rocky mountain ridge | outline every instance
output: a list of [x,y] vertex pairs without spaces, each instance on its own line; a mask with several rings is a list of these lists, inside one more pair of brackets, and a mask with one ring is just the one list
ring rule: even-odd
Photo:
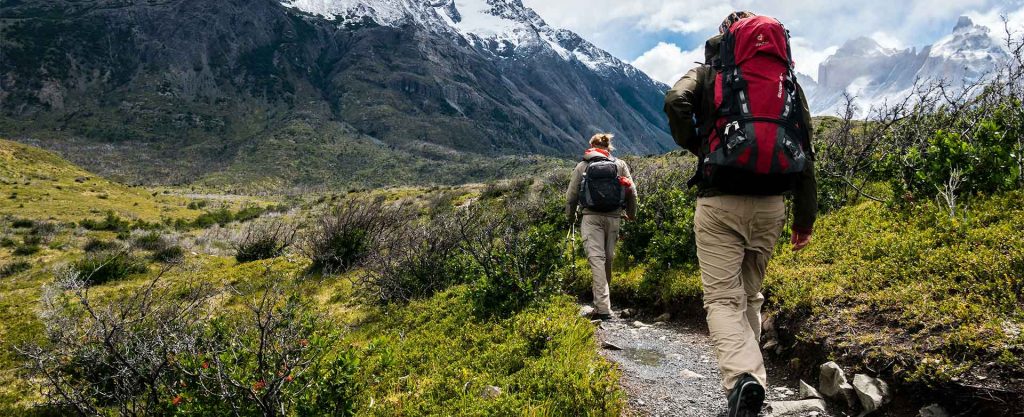
[[611,131],[619,135],[619,148],[628,153],[658,153],[673,148],[660,107],[664,86],[568,31],[552,28],[518,0],[143,0],[34,1],[10,0],[2,4],[0,63],[0,134],[56,150],[88,168],[131,182],[170,183],[205,181],[220,184],[375,186],[399,183],[451,183],[486,180],[514,172],[532,172],[539,158],[574,158],[594,131]]
[[906,96],[918,80],[947,80],[957,87],[985,76],[1001,62],[1008,58],[1008,53],[987,27],[975,24],[970,18],[965,16],[960,18],[950,34],[933,44],[918,48],[897,49],[884,47],[869,37],[856,38],[847,42],[820,64],[817,82],[809,77],[801,77],[800,81],[808,95],[810,106],[815,114],[835,115],[842,104],[844,91],[855,96],[862,111]]

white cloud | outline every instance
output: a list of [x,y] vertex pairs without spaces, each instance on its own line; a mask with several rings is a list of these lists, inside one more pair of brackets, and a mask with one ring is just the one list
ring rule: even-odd
[[1003,16],[1007,18],[1010,30],[1018,37],[1024,34],[1024,6],[1017,10],[995,9],[984,12],[970,12],[966,14],[976,23],[988,27],[992,30],[993,37],[1001,38],[1005,37],[1007,27],[1004,25]]
[[801,73],[817,81],[819,64],[824,61],[827,57],[835,53],[839,46],[832,45],[822,49],[815,49],[810,41],[802,37],[794,36],[791,40],[791,44],[794,57],[793,58],[796,70]]
[[688,71],[699,63],[704,61],[703,47],[687,51],[682,50],[678,45],[662,42],[643,54],[632,62],[633,66],[643,71],[656,80],[672,85]]
[[871,38],[883,47],[893,49],[903,49],[904,47],[902,42],[896,37],[884,31],[877,31],[868,36]]
[[[884,46],[901,48],[929,44],[948,34],[959,15],[967,15],[994,29],[995,34],[1003,33],[999,14],[1009,14],[1015,25],[1024,31],[1024,0],[864,0],[857,2],[828,2],[816,0],[570,0],[523,0],[551,24],[577,31],[600,46],[610,48],[626,58],[648,52],[630,45],[637,44],[649,45],[652,38],[665,41],[673,31],[693,44],[681,44],[682,49],[702,46],[704,39],[695,39],[713,34],[720,21],[732,10],[748,10],[777,17],[791,30],[794,36],[806,39],[805,47],[813,50],[800,59],[803,69],[814,65],[816,53],[859,36],[870,36]],[[677,35],[672,39],[679,44]]]

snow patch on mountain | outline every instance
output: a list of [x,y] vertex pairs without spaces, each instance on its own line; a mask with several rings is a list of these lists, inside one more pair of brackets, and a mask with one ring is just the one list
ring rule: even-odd
[[345,22],[369,19],[382,26],[398,26],[409,22],[413,22],[431,30],[446,32],[461,37],[471,44],[500,58],[513,58],[534,55],[538,53],[557,56],[564,60],[576,62],[597,73],[615,72],[634,77],[642,74],[634,68],[597,47],[571,31],[551,27],[533,10],[524,6],[520,0],[279,0],[285,6],[327,19]]
[[[862,116],[873,107],[901,100],[913,91],[916,82],[946,80],[955,88],[983,78],[1010,56],[1000,42],[993,38],[988,28],[976,24],[967,17],[961,17],[950,35],[942,38],[932,45],[921,48],[896,49],[883,47],[871,38],[863,37],[850,40],[820,64],[817,82],[810,88],[805,87],[812,112],[818,115],[834,115],[840,112],[844,102],[843,93],[854,95]],[[807,81],[801,79],[802,86]]]

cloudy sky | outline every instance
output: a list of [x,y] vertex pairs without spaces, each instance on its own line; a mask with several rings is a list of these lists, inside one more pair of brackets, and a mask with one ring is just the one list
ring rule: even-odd
[[716,33],[721,20],[732,10],[748,10],[780,19],[791,31],[797,69],[813,78],[817,77],[817,65],[847,40],[861,36],[871,37],[884,46],[897,48],[918,47],[930,44],[950,33],[960,15],[967,15],[976,22],[1003,31],[1000,15],[1008,15],[1014,27],[1024,31],[1024,0],[866,0],[856,1],[790,0],[522,0],[526,5],[533,8],[550,24],[575,31],[619,58],[632,63],[656,79],[671,84],[697,61],[703,61],[703,43],[706,38]]

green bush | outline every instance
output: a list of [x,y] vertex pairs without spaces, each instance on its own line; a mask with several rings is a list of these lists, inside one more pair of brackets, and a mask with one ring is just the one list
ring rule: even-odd
[[355,377],[360,362],[351,350],[334,348],[338,336],[326,326],[322,316],[295,296],[284,298],[278,290],[270,289],[273,295],[249,306],[249,314],[221,317],[205,327],[197,344],[188,352],[181,355],[179,364],[183,382],[171,402],[177,414],[189,416],[252,415],[342,416],[352,416],[355,410],[355,394],[360,387]]
[[0,266],[0,278],[5,278],[31,269],[31,264],[25,261],[16,261],[14,262],[5,264],[2,266]]
[[436,214],[430,218],[394,229],[381,239],[376,249],[369,254],[365,263],[365,270],[358,283],[359,290],[373,299],[383,303],[404,302],[433,295],[454,285],[468,283],[477,277],[472,261],[460,247],[461,242],[458,232],[458,216],[449,212]]
[[27,256],[35,254],[39,252],[42,248],[37,244],[25,244],[17,246],[13,251],[14,256]]
[[148,268],[145,262],[126,252],[100,252],[88,254],[85,258],[74,263],[74,269],[81,273],[87,285],[97,285],[121,279],[131,275],[147,272]]
[[401,229],[410,219],[410,213],[403,208],[384,206],[383,201],[349,200],[319,218],[306,236],[303,251],[312,261],[311,269],[328,273],[343,272],[361,263],[387,231]]
[[295,228],[279,221],[261,223],[252,223],[247,226],[243,235],[238,241],[234,242],[235,258],[239,263],[251,262],[253,261],[278,257],[294,242]]
[[185,254],[183,247],[176,245],[169,245],[152,252],[151,256],[154,261],[169,264],[178,263],[183,260]]
[[110,251],[119,248],[121,245],[116,242],[107,241],[94,238],[90,238],[84,246],[83,249],[86,252],[99,252]]
[[130,222],[121,218],[114,211],[108,211],[102,220],[85,219],[79,222],[80,226],[88,230],[101,231],[109,231],[120,232],[129,230],[131,225]]
[[35,225],[34,221],[27,219],[13,219],[11,222],[11,228],[31,228]]
[[635,264],[644,262],[667,267],[675,266],[680,267],[696,263],[696,252],[693,228],[695,197],[694,191],[684,188],[690,167],[686,166],[680,158],[667,158],[664,160],[636,161],[634,171],[634,178],[637,183],[639,195],[638,218],[634,221],[624,222],[621,229],[622,241],[619,255]]
[[515,203],[505,202],[501,208],[483,205],[471,208],[459,223],[463,249],[473,260],[481,275],[472,292],[479,314],[506,316],[562,290],[561,275],[555,272],[564,261],[564,253],[559,234],[554,225],[537,222],[537,217],[540,212],[534,203],[526,202]]
[[167,239],[160,233],[155,231],[141,233],[132,239],[132,246],[138,249],[150,251],[158,251],[164,249],[170,245]]

